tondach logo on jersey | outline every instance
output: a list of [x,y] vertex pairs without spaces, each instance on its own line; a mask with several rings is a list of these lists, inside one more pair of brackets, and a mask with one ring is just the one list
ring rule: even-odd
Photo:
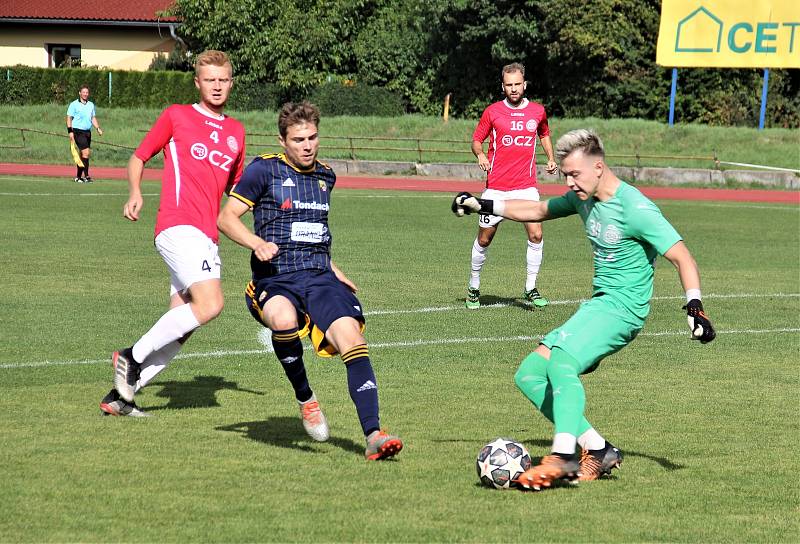
[[305,202],[298,200],[292,201],[290,198],[286,198],[279,208],[284,209],[292,209],[329,211],[329,204],[325,203],[319,203],[315,201],[309,202]]
[[674,49],[676,53],[728,53],[741,54],[752,52],[761,54],[794,53],[796,35],[800,43],[800,32],[795,33],[800,21],[774,21],[744,20],[744,16],[737,20],[726,20],[701,5],[678,21]]

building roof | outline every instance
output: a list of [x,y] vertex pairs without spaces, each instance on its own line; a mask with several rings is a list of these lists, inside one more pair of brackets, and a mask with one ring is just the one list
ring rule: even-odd
[[3,0],[0,4],[0,21],[4,19],[28,19],[32,20],[41,19],[50,22],[55,20],[74,21],[105,21],[174,22],[178,20],[173,17],[166,18],[156,15],[174,4],[174,0],[81,0],[77,2],[55,2],[51,0]]

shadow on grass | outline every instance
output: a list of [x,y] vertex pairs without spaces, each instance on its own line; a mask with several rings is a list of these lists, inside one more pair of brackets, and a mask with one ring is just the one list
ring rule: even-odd
[[[299,417],[274,417],[263,421],[257,421],[243,422],[230,425],[215,427],[215,430],[237,433],[248,439],[274,446],[310,452],[317,451],[309,445],[316,443],[305,433]],[[363,455],[365,447],[347,439],[331,437],[325,442],[346,451]]]
[[[481,306],[501,305],[521,308],[527,311],[532,309],[531,305],[521,299],[514,298],[500,297],[492,295],[482,295],[480,297]],[[466,302],[464,297],[455,298],[455,302],[462,305]]]
[[[625,458],[637,457],[649,460],[660,465],[665,471],[672,471],[684,469],[685,465],[675,463],[666,458],[635,451],[622,450],[623,458],[623,467]],[[540,439],[529,439],[521,442],[527,447],[550,448],[553,441]],[[465,443],[467,442],[476,443],[476,455],[481,445],[477,444],[474,439],[456,439],[444,439],[432,440],[432,442],[439,443]],[[536,464],[541,460],[541,457],[537,458],[532,457],[532,461]],[[616,479],[613,475],[608,479]]]
[[165,409],[180,409],[216,407],[220,406],[217,400],[217,392],[224,390],[229,390],[250,393],[256,395],[264,395],[264,393],[239,387],[236,382],[228,381],[219,376],[196,376],[190,381],[173,381],[161,382],[154,384],[162,387],[154,396],[168,399],[167,405],[148,408],[147,411],[153,411]]

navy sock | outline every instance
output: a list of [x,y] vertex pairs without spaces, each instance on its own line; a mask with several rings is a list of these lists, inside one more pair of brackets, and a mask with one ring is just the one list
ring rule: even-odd
[[87,177],[89,176],[89,158],[82,158],[82,160],[84,164],[84,172]]
[[359,418],[365,436],[380,429],[379,418],[378,391],[375,376],[370,361],[366,344],[362,344],[354,347],[340,356],[345,364],[347,371],[348,388]]
[[273,331],[272,336],[272,343],[275,353],[281,363],[287,377],[294,388],[296,399],[301,402],[305,402],[311,398],[313,394],[308,381],[302,357],[303,353],[302,343],[299,337],[297,328],[280,331]]
[[76,167],[77,169],[76,177],[80,179],[83,175],[84,168],[82,167]]

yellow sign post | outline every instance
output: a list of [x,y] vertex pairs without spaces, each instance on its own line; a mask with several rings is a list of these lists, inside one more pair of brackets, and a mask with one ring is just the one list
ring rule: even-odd
[[663,0],[657,48],[656,62],[660,65],[673,67],[672,95],[670,101],[670,126],[674,116],[674,97],[677,81],[677,67],[757,68],[764,68],[760,128],[763,128],[769,68],[800,68],[800,0]]

